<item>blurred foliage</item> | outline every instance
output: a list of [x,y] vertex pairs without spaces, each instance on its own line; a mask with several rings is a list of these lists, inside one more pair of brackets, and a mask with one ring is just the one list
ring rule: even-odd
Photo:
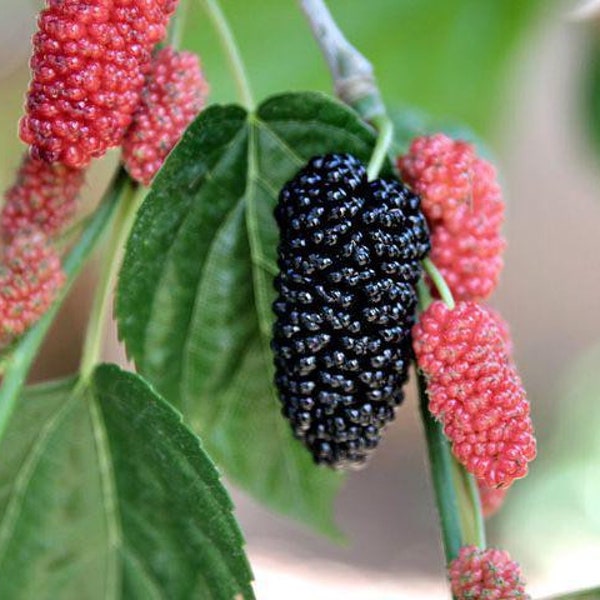
[[[551,429],[553,435],[539,450],[538,456],[527,479],[515,485],[505,512],[502,526],[506,544],[510,544],[513,555],[529,563],[535,568],[550,570],[559,567],[564,571],[572,568],[574,579],[600,561],[598,542],[600,538],[600,479],[597,474],[600,461],[600,401],[600,346],[592,349],[577,361],[567,374],[561,393],[563,401]],[[568,565],[564,564],[566,546],[571,558]]]
[[[485,135],[495,123],[505,73],[517,42],[543,7],[554,3],[541,0],[413,0],[330,0],[328,4],[348,38],[373,62],[384,97],[388,103],[416,106],[434,116],[455,118]],[[331,91],[331,83],[324,63],[295,2],[268,0],[242,3],[234,0],[223,0],[222,4],[240,41],[241,48],[258,98],[284,90],[315,89]],[[202,1],[192,1],[191,19],[185,46],[200,52],[212,87],[212,100],[217,101],[231,100],[234,91],[225,68],[220,48],[202,8]]]
[[600,40],[596,40],[592,45],[590,49],[590,56],[587,62],[588,75],[583,78],[584,84],[583,97],[585,121],[585,131],[589,135],[591,140],[595,145],[596,151],[600,151]]

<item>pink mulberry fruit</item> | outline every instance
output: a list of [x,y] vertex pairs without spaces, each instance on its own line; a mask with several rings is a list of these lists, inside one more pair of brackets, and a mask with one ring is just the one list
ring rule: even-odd
[[155,0],[48,0],[38,19],[38,31],[33,38],[34,52],[31,60],[32,78],[26,100],[26,113],[20,124],[21,139],[30,145],[32,158],[79,168],[88,164],[92,158],[101,156],[110,148],[119,145],[137,106],[153,48],[165,36],[168,17],[161,4],[171,11],[174,3]]
[[418,138],[414,141],[407,155],[399,158],[398,164],[404,178],[422,196],[423,208],[430,226],[432,246],[431,259],[442,273],[456,300],[483,300],[488,298],[497,286],[503,266],[502,256],[506,243],[500,232],[504,217],[504,205],[494,166],[477,156],[471,145],[461,141],[454,141],[442,134]]
[[536,444],[529,414],[530,409],[522,383],[506,348],[506,343],[493,318],[487,310],[472,302],[461,302],[452,310],[442,302],[436,300],[421,316],[420,321],[413,327],[413,345],[418,365],[426,377],[430,412],[443,423],[445,435],[450,439],[455,456],[472,473],[490,487],[508,487],[516,479],[526,476],[529,462],[536,456]]
[[188,52],[177,52],[170,48],[164,48],[155,56],[142,96],[141,102],[134,116],[133,122],[123,141],[123,159],[128,171],[133,178],[145,185],[149,184],[169,153],[179,140],[188,126],[204,106],[208,88],[203,76],[197,56]]
[[52,304],[65,280],[59,257],[43,233],[38,230],[19,234],[3,249],[2,261],[0,265],[0,344],[4,345],[23,333],[41,317]]
[[1,225],[4,236],[12,237],[22,230],[39,229],[49,236],[59,233],[72,218],[77,208],[76,201],[84,182],[84,171],[58,164],[51,164],[35,160],[26,155],[18,173],[16,183],[5,193],[5,201],[1,217]]
[[452,593],[457,600],[518,600],[527,600],[531,597],[526,593],[524,583],[519,565],[511,559],[508,552],[492,548],[483,550],[473,546],[465,546],[460,549],[459,556],[450,563],[448,570]]

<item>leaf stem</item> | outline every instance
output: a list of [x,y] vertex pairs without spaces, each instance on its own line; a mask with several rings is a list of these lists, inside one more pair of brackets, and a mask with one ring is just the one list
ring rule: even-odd
[[103,264],[86,334],[80,366],[81,381],[86,382],[91,375],[99,360],[101,353],[104,336],[104,327],[116,277],[121,264],[122,251],[132,226],[140,201],[135,197],[140,188],[129,177],[126,183],[121,189],[118,200],[119,205],[111,237],[107,245],[107,251],[103,258]]
[[105,196],[84,230],[80,239],[63,262],[63,269],[67,280],[54,304],[32,328],[21,337],[8,361],[2,385],[0,389],[0,440],[4,435],[31,366],[43,341],[63,302],[91,252],[95,247],[112,218],[123,188],[129,181],[127,174],[121,169],[116,175]]
[[248,109],[252,109],[255,104],[253,95],[246,69],[238,46],[228,21],[218,1],[219,0],[202,0],[205,7],[206,11],[214,26],[226,55],[237,87],[239,98],[243,105]]
[[168,40],[169,45],[175,49],[179,49],[181,46],[185,32],[186,20],[189,4],[188,0],[179,0],[178,6],[176,12],[172,17],[169,29]]
[[393,140],[394,130],[392,120],[385,114],[372,118],[372,122],[379,132],[378,139],[369,163],[367,170],[368,179],[373,180],[378,176],[391,146]]
[[455,308],[455,302],[451,292],[444,278],[430,258],[428,257],[422,261],[423,268],[436,288],[441,298],[451,310]]

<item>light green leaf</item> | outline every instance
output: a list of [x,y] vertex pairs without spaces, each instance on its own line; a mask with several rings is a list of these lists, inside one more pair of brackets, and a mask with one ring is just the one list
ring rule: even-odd
[[272,382],[273,369],[270,345],[278,233],[273,213],[279,190],[312,156],[329,152],[350,152],[367,162],[374,144],[374,135],[351,110],[320,93],[285,94],[267,100],[250,116],[237,106],[210,107],[193,124],[167,162],[140,211],[128,245],[119,283],[117,305],[120,333],[140,372],[186,415],[201,434],[209,452],[232,480],[268,505],[333,535],[332,503],[341,480],[338,474],[314,465],[308,452],[293,438],[288,424],[284,421]]
[[232,504],[211,461],[205,455],[196,436],[182,424],[180,416],[137,376],[106,365],[98,367],[89,385],[78,385],[74,379],[36,388],[24,395],[0,450],[0,598],[8,600],[82,600],[130,600],[202,598],[224,600],[254,597],[250,585],[252,575],[243,551],[243,540],[232,514]]

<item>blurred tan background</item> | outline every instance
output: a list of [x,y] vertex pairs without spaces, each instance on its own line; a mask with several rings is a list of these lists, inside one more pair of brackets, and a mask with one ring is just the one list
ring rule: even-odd
[[[470,123],[483,132],[499,163],[509,205],[505,232],[509,242],[502,285],[494,300],[512,325],[520,368],[528,388],[539,441],[539,455],[528,478],[515,484],[500,515],[490,522],[490,542],[504,546],[522,565],[535,597],[600,583],[600,416],[600,156],[591,145],[582,106],[592,37],[600,34],[600,27],[568,21],[564,17],[572,2],[540,2],[516,44],[505,51],[501,89]],[[446,597],[441,548],[414,396],[411,392],[369,469],[350,476],[338,502],[339,523],[349,540],[342,548],[262,509],[242,493],[233,492],[257,577],[257,593],[259,598],[369,599]],[[247,46],[248,60],[260,90],[316,86],[327,88],[327,76],[293,2],[279,4],[268,13],[263,2],[248,2],[243,10],[232,0],[223,3]],[[22,151],[16,139],[16,125],[28,76],[26,65],[37,2],[0,0],[0,185],[6,188]],[[391,72],[388,54],[395,52],[393,30],[384,45],[378,34],[395,17],[397,29],[411,26],[405,20],[406,2],[370,0],[368,24],[363,17],[364,3],[337,0],[331,7],[348,21],[347,33],[374,60],[381,82],[403,77],[403,57],[396,57],[397,71]],[[34,376],[38,379],[74,370],[95,276],[91,268],[78,285],[59,319]],[[290,56],[292,71],[275,66],[269,79],[269,49],[251,41],[274,14],[285,19],[291,44],[303,48],[300,57]],[[209,51],[205,62],[216,99],[232,99],[219,64]],[[115,156],[94,167],[87,186],[87,203],[100,196]],[[107,357],[123,356],[112,330],[108,334]],[[395,93],[420,83],[407,79]],[[252,22],[245,16],[252,7],[257,12]],[[478,0],[480,6],[505,0]],[[465,119],[457,108],[448,114]],[[254,27],[254,37],[242,37]]]

